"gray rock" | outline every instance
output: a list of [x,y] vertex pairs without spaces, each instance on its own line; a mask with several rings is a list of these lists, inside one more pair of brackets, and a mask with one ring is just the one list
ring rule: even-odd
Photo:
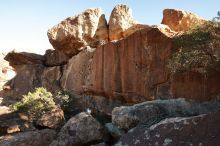
[[56,133],[54,130],[44,129],[45,130],[36,131],[32,131],[21,133],[16,134],[12,135],[9,135],[1,137],[0,141],[0,145],[3,146],[49,146],[49,145],[55,137]]
[[57,139],[51,143],[51,146],[64,146],[81,145],[95,141],[97,141],[102,140],[102,139],[104,135],[104,129],[100,123],[98,122],[89,114],[82,112],[75,116],[70,119],[63,127],[59,133]]
[[106,123],[105,126],[108,132],[108,134],[109,132],[111,136],[117,139],[119,139],[124,133],[125,135],[125,131],[124,131],[120,129],[115,125],[111,123]]
[[130,131],[121,138],[115,146],[136,146],[134,145],[141,146],[209,146],[220,146],[220,133],[219,135],[220,128],[219,124],[220,120],[220,112],[216,112],[218,113],[214,113],[196,116],[190,117],[183,117],[169,118],[149,127],[139,126]]
[[146,126],[150,126],[166,118],[171,117],[175,117],[179,116],[182,117],[193,116],[201,114],[203,114],[211,112],[220,111],[220,103],[218,102],[206,102],[200,103],[194,102],[190,102],[183,99],[173,99],[169,100],[157,100],[145,102],[131,106],[123,106],[114,108],[112,112],[112,122],[120,128],[127,130],[131,129],[139,124],[143,124]]
[[107,144],[103,142],[98,144],[92,145],[90,146],[107,146]]

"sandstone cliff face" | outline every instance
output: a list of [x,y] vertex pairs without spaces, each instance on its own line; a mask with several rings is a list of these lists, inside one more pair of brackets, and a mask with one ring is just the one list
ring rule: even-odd
[[149,29],[145,29],[137,32],[123,40],[116,42],[117,43],[112,42],[102,46],[91,52],[89,51],[85,51],[73,57],[69,62],[64,72],[61,83],[63,88],[77,93],[84,93],[86,92],[94,94],[100,94],[108,97],[115,98],[119,98],[128,102],[138,102],[146,100],[151,100],[155,98],[156,85],[167,81],[166,62],[171,52],[171,40],[165,35],[156,28]]
[[121,4],[116,6],[115,7],[112,12],[110,17],[109,24],[109,39],[112,40],[119,40],[125,38],[133,33],[138,30],[148,27],[147,25],[143,25],[139,24],[138,23],[133,17],[132,14],[132,10],[126,5]]
[[180,97],[188,99],[201,100],[199,101],[216,100],[220,100],[220,80],[219,75],[220,77],[220,72],[218,71],[216,72],[211,72],[205,75],[197,72],[188,72],[175,75],[171,78],[170,83],[170,91],[168,91],[172,94],[171,97],[179,98]]
[[94,8],[96,9],[89,9],[80,14],[76,16],[70,17],[66,19],[59,24],[48,30],[48,34],[49,40],[55,49],[60,50],[61,50],[66,54],[70,56],[75,55],[79,52],[82,47],[89,46],[95,47],[99,45],[101,43],[108,41],[108,32],[107,25],[104,14],[102,14],[102,10],[98,8]]
[[204,19],[192,13],[185,11],[173,9],[165,9],[163,12],[163,18],[161,23],[169,26],[171,29],[172,30],[177,32],[184,31],[184,32],[196,26],[203,24],[205,21]]

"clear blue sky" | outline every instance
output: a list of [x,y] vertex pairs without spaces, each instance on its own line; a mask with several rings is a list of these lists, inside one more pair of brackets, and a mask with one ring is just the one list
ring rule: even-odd
[[174,8],[181,9],[193,12],[207,19],[212,19],[220,9],[220,0],[2,0],[0,3],[0,51],[7,51],[13,49],[17,49],[43,53],[47,49],[52,47],[49,43],[47,36],[47,30],[58,23],[62,20],[66,18],[77,14],[89,8],[95,7],[99,7],[103,10],[106,15],[107,20],[112,10],[115,5],[123,3],[128,5],[132,8],[133,12],[133,16],[140,22],[146,24],[160,24],[162,17],[162,10],[166,8]]

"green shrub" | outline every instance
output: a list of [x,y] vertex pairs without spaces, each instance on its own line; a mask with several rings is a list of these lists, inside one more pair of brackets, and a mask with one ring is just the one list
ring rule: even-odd
[[51,109],[55,107],[56,107],[55,102],[54,102],[52,94],[45,89],[46,88],[41,87],[40,88],[36,88],[36,90],[32,93],[30,92],[26,95],[24,95],[22,100],[18,102],[11,106],[12,110],[16,112],[23,112],[28,114],[33,119],[38,117],[46,112]]
[[168,68],[170,68],[172,74],[173,73],[189,71],[197,71],[201,73],[206,73],[210,70],[213,70],[220,65],[220,53],[218,52],[220,48],[220,28],[218,23],[210,21],[189,31],[184,34],[179,36],[174,39],[174,44],[176,52],[174,53],[168,63]]
[[69,104],[71,100],[70,96],[71,98],[71,94],[69,92],[65,91],[59,91],[57,94],[55,100],[56,98],[56,103],[60,105],[63,109],[68,106],[69,106]]

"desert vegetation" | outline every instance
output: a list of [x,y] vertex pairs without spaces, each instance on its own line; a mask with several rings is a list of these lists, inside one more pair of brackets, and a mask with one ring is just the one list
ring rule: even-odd
[[174,39],[174,41],[176,48],[176,53],[174,53],[169,61],[168,66],[171,70],[172,73],[175,73],[187,71],[196,71],[202,73],[207,73],[208,71],[212,71],[219,67],[220,63],[220,29],[219,22],[213,21],[209,21],[201,25],[200,25],[179,36]]

